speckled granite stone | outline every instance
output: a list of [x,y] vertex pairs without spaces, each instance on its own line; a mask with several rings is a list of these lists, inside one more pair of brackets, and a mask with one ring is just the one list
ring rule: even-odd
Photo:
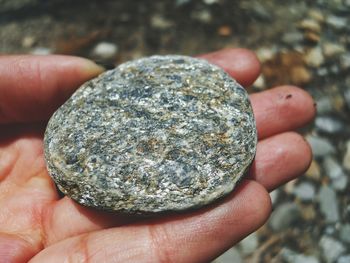
[[257,135],[253,113],[246,91],[222,70],[204,60],[181,56],[154,56],[125,63],[113,70],[106,72],[81,86],[67,102],[58,109],[49,121],[45,135],[45,156],[49,172],[62,192],[83,205],[100,209],[130,213],[151,213],[167,211],[177,211],[200,207],[230,193],[249,167],[256,153]]

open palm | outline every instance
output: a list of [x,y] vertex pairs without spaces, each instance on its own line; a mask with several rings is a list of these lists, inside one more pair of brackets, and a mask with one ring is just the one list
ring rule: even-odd
[[[311,97],[301,89],[289,86],[278,87],[264,92],[252,95],[251,99],[258,127],[259,140],[256,158],[249,175],[231,195],[215,204],[200,210],[181,214],[164,216],[156,218],[140,219],[103,212],[83,207],[66,197],[59,196],[54,185],[47,172],[43,156],[43,134],[46,122],[55,109],[66,100],[79,85],[101,72],[100,68],[85,59],[61,56],[5,56],[0,58],[0,262],[162,262],[203,262],[214,258],[263,224],[270,214],[271,207],[268,191],[302,173],[308,166],[311,159],[311,149],[299,134],[290,131],[302,126],[312,119],[315,111]],[[223,68],[244,86],[250,85],[258,76],[260,67],[256,58],[251,52],[241,49],[229,49],[201,56]]]

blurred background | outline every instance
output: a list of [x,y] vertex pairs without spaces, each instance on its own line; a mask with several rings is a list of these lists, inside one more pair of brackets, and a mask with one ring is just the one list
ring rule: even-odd
[[172,53],[194,55],[229,47],[244,47],[254,50],[262,62],[262,74],[248,91],[258,92],[280,84],[292,84],[300,86],[311,93],[317,103],[317,117],[311,126],[302,131],[313,148],[314,158],[310,168],[303,177],[290,183],[271,193],[274,211],[266,225],[215,260],[216,263],[232,262],[313,263],[323,262],[350,263],[350,116],[350,0],[307,0],[303,1],[253,0],[146,0],[142,1],[134,0],[50,0],[0,0],[0,54],[11,54],[26,53],[43,55],[53,53],[84,56],[111,67],[127,60],[153,54],[167,54]]

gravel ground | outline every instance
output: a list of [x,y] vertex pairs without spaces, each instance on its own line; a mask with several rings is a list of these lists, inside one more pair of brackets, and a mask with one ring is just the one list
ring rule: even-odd
[[314,158],[312,165],[303,177],[290,183],[271,193],[274,211],[267,224],[214,261],[218,263],[231,262],[261,262],[312,263],[323,262],[350,263],[350,185],[349,181],[350,167],[350,26],[350,0],[281,1],[273,0],[254,1],[204,0],[140,1],[78,0],[74,1],[60,0],[47,1],[31,0],[0,0],[0,53],[22,53],[45,54],[54,53],[79,55],[91,58],[107,66],[117,64],[130,59],[153,54],[165,54],[174,53],[192,55],[228,47],[246,47],[255,50],[263,64],[262,75],[249,91],[261,91],[278,84],[292,84],[301,86],[311,93],[316,100],[318,113],[314,124],[302,131],[313,148]]

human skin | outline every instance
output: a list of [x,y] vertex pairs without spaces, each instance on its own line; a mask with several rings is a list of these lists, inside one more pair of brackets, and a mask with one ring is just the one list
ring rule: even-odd
[[[46,168],[43,155],[43,134],[47,120],[56,109],[83,83],[101,73],[103,69],[89,61],[81,58],[64,56],[2,56],[0,62],[0,262],[115,262],[205,262],[213,259],[265,223],[271,211],[271,202],[268,192],[303,173],[308,167],[312,158],[310,147],[304,139],[292,130],[303,126],[313,119],[315,112],[314,102],[306,92],[299,88],[291,86],[282,86],[251,95],[251,101],[256,119],[259,141],[255,160],[252,165],[250,173],[230,195],[218,202],[200,210],[144,219],[104,212],[80,206],[69,198],[59,196]],[[255,55],[246,49],[227,49],[200,56],[224,69],[245,87],[251,85],[260,73],[260,65]]]

